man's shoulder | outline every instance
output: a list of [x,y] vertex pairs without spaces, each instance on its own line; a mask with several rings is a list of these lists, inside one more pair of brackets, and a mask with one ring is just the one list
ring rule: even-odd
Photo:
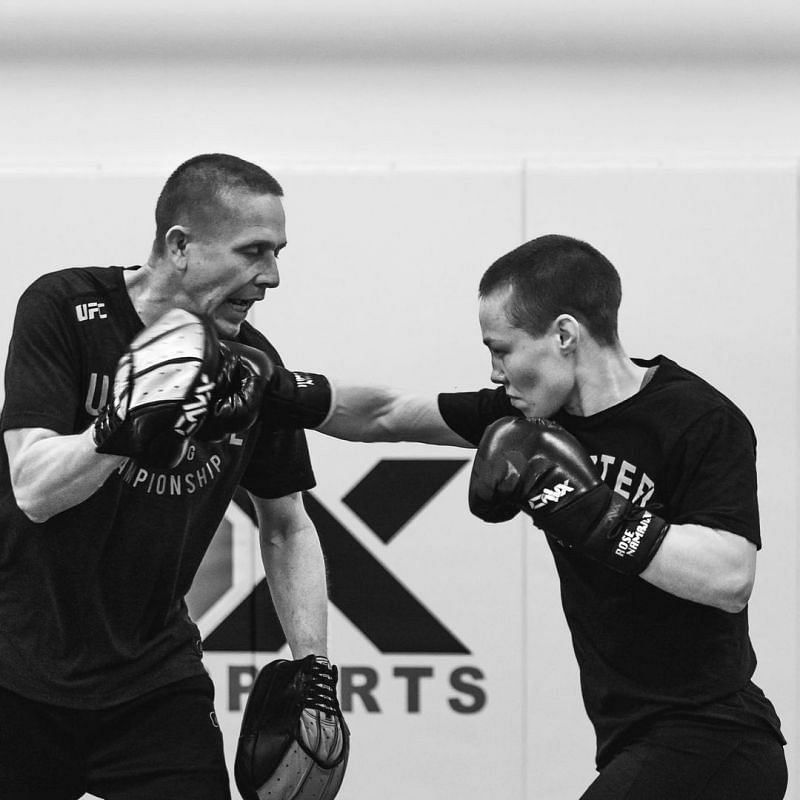
[[119,285],[122,267],[111,267],[89,266],[87,267],[69,267],[57,269],[46,273],[35,279],[26,289],[26,293],[37,293],[67,297],[87,293],[108,291],[113,289]]

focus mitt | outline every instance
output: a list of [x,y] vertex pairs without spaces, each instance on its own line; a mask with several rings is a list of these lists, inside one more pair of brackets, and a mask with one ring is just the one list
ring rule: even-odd
[[349,755],[349,731],[342,715],[336,695],[337,669],[324,658],[310,655],[297,661],[277,660],[266,665],[259,673],[253,685],[245,708],[235,761],[236,784],[244,800],[333,800],[341,786]]
[[186,454],[191,436],[205,419],[214,385],[212,378],[217,372],[218,340],[210,321],[178,308],[169,311],[135,337],[119,360],[113,382],[111,397],[96,419],[93,434],[97,452],[132,457],[145,467],[169,469],[177,465]]

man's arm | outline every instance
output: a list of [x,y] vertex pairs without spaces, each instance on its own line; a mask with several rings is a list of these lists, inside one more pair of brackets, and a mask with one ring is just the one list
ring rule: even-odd
[[754,583],[756,564],[756,546],[741,535],[692,524],[671,525],[657,552],[640,577],[661,589],[679,597],[734,613],[741,611],[747,605]]
[[54,431],[42,428],[24,428],[4,431],[4,440],[8,455],[11,484],[17,505],[32,522],[41,523],[58,513],[78,505],[97,491],[113,471],[125,460],[124,456],[97,454],[91,428],[78,435],[59,435]]
[[436,396],[421,396],[403,393],[390,387],[360,385],[331,381],[331,408],[325,420],[316,430],[328,435],[345,440],[367,442],[386,442],[409,441],[465,447],[475,447],[448,427],[441,414]]
[[272,599],[294,659],[300,659],[310,654],[327,656],[327,617],[328,601],[325,565],[317,532],[303,505],[302,496],[299,492],[275,499],[266,499],[250,494],[257,514],[263,563]]

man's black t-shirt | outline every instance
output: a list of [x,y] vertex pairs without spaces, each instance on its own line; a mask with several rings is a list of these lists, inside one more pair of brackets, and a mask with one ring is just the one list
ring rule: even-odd
[[[734,614],[678,598],[637,577],[622,576],[547,537],[561,582],[561,597],[580,671],[583,700],[598,737],[598,763],[601,767],[628,737],[636,735],[653,719],[699,717],[722,724],[767,727],[780,736],[779,722],[772,705],[750,680],[757,662],[749,639],[747,610]],[[706,382],[661,355],[651,361],[635,360],[640,366],[657,367],[651,380],[634,397],[586,418],[559,412],[553,418],[580,441],[595,463],[603,481],[635,504],[652,506],[671,524],[691,523],[731,532],[761,546],[756,490],[755,437],[748,420],[734,404]],[[501,389],[439,395],[439,407],[446,424],[476,446],[488,424],[506,415],[521,416]]]
[[[173,470],[150,470],[129,459],[87,500],[35,525],[18,508],[10,484],[8,456],[3,443],[0,452],[0,685],[33,699],[58,705],[94,708],[114,705],[176,680],[203,673],[199,631],[188,615],[184,597],[238,484],[260,497],[275,498],[313,487],[314,480],[303,431],[270,431],[258,421],[251,429],[220,443],[193,443],[183,461]],[[122,267],[66,269],[38,278],[19,300],[7,364],[1,429],[46,428],[63,435],[81,433],[91,424],[107,399],[116,366],[127,345],[143,327],[126,290]],[[259,332],[245,322],[238,339],[262,349],[280,364],[277,352]]]

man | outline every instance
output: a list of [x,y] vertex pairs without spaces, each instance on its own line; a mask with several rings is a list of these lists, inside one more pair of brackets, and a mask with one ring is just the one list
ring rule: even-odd
[[[172,798],[220,800],[231,797],[222,744],[213,709],[213,687],[202,663],[199,631],[189,617],[183,597],[238,485],[248,492],[257,513],[263,559],[271,594],[294,659],[326,655],[327,593],[323,558],[315,528],[303,508],[301,492],[315,485],[303,431],[281,431],[259,420],[250,427],[228,426],[229,435],[200,435],[217,424],[210,410],[207,426],[185,441],[174,467],[124,455],[130,442],[119,445],[117,410],[126,406],[123,396],[110,403],[137,341],[140,351],[162,335],[157,327],[164,314],[182,308],[191,320],[210,319],[217,335],[235,349],[247,344],[280,363],[274,347],[244,319],[252,306],[279,284],[278,255],[287,242],[281,185],[260,167],[230,155],[198,155],[178,167],[164,185],[156,207],[156,233],[149,259],[143,266],[66,269],[36,279],[19,301],[7,363],[0,484],[2,539],[0,554],[0,795],[6,800],[29,798],[76,798],[87,792],[114,800]],[[227,348],[228,379],[243,365]]]
[[328,413],[318,431],[354,441],[416,441],[478,448],[470,485],[470,508],[481,518],[495,523],[525,511],[545,534],[561,581],[562,601],[580,670],[584,704],[596,732],[598,776],[582,797],[589,800],[778,800],[787,788],[781,728],[772,705],[751,681],[756,661],[748,636],[747,604],[753,584],[757,550],[761,544],[756,494],[755,435],[741,411],[709,384],[662,355],[647,361],[628,357],[617,335],[617,314],[622,292],[616,268],[591,245],[563,235],[536,238],[500,258],[485,272],[480,285],[480,326],[498,388],[420,398],[385,388],[334,384],[329,399],[318,390],[313,399]]

